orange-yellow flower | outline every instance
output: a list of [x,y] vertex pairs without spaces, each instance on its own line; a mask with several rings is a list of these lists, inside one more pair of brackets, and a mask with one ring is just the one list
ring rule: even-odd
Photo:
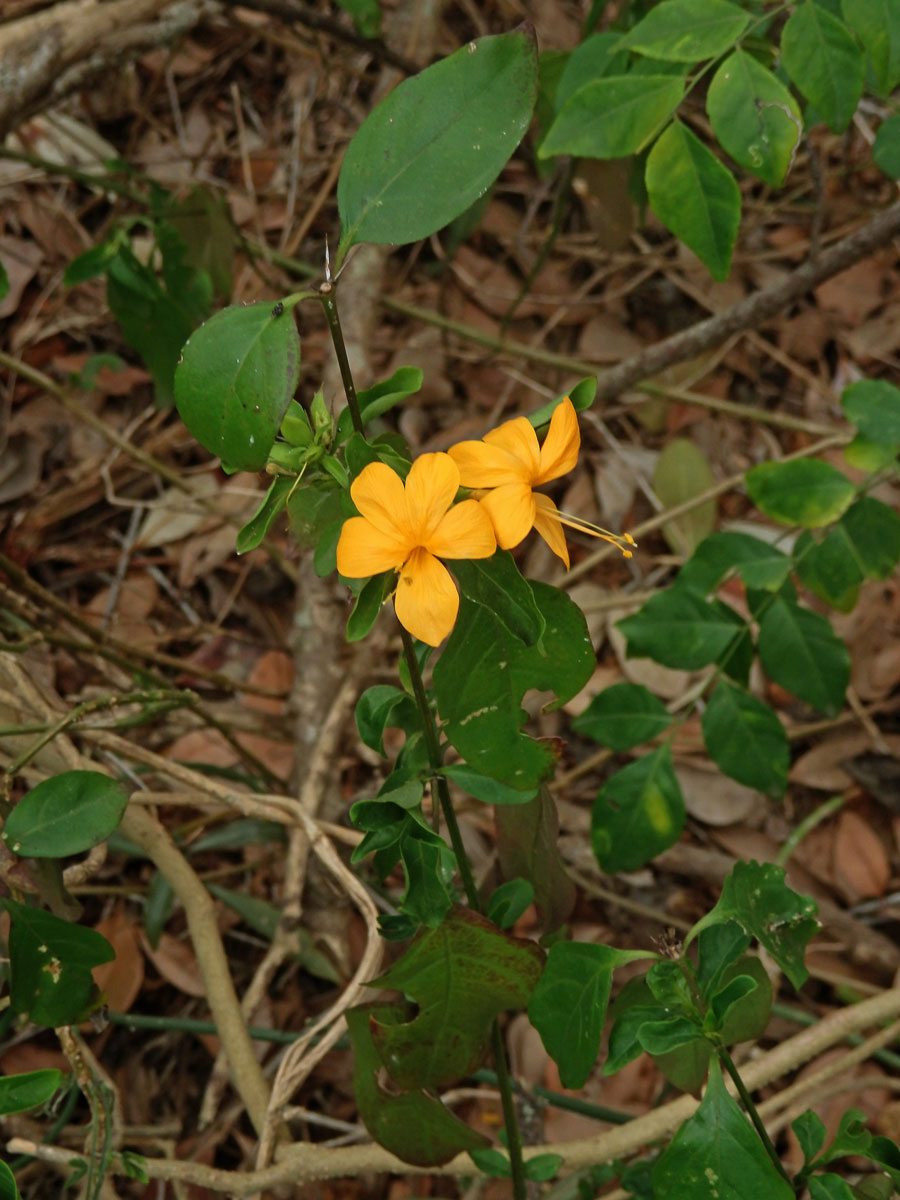
[[499,547],[506,549],[514,548],[534,528],[569,568],[569,557],[562,525],[567,525],[614,542],[627,557],[632,553],[620,544],[622,540],[633,545],[630,535],[619,538],[560,512],[549,497],[532,489],[558,478],[572,470],[576,464],[580,446],[580,436],[575,409],[567,396],[554,410],[544,444],[540,446],[533,426],[524,416],[508,421],[486,435],[482,441],[465,441],[450,448],[449,454],[459,469],[461,483],[464,487],[486,491],[480,501],[490,517]]
[[458,612],[459,598],[452,578],[439,559],[473,559],[489,557],[496,551],[496,541],[490,519],[479,503],[469,499],[451,507],[460,485],[459,470],[446,453],[429,453],[416,458],[405,482],[385,463],[375,462],[365,467],[351,485],[350,494],[361,516],[349,518],[343,525],[337,549],[337,571],[349,578],[362,578],[395,569],[400,575],[394,598],[396,614],[401,624],[415,637],[435,647],[451,632]]

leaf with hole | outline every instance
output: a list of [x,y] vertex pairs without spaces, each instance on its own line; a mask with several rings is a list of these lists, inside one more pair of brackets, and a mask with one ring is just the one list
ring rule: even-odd
[[743,167],[774,187],[782,186],[803,133],[802,114],[790,91],[754,57],[742,50],[736,50],[717,69],[707,92],[706,109],[715,134],[721,146]]

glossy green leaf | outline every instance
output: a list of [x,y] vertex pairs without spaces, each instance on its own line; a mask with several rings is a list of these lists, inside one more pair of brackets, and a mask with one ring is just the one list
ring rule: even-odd
[[858,1200],[847,1182],[841,1177],[832,1173],[814,1174],[808,1181],[810,1200]]
[[556,1177],[564,1161],[561,1155],[550,1153],[545,1153],[532,1156],[525,1161],[524,1173],[527,1180],[535,1182],[546,1182]]
[[443,863],[448,862],[448,877],[455,868],[455,857],[443,846],[439,846],[418,836],[419,830],[414,826],[408,826],[399,843],[400,857],[404,870],[407,885],[400,904],[400,910],[428,928],[434,928],[443,921],[453,902],[448,879],[443,871]]
[[[659,456],[654,470],[652,482],[654,491],[664,508],[674,508],[707,492],[715,485],[715,478],[706,456],[695,443],[685,438],[675,438],[667,444]],[[663,534],[674,553],[684,556],[691,554],[700,542],[715,530],[717,508],[715,500],[708,500],[695,506],[688,512],[663,524]]]
[[444,734],[466,762],[480,772],[520,790],[536,787],[552,768],[554,751],[549,745],[535,741],[520,731],[525,718],[521,702],[526,691],[533,688],[554,692],[560,705],[577,693],[593,672],[596,660],[582,612],[564,593],[544,583],[533,583],[531,589],[547,625],[540,646],[525,646],[487,609],[462,596],[457,623],[434,669],[433,678]]
[[706,102],[707,113],[718,141],[736,162],[774,187],[781,187],[803,133],[803,124],[800,110],[789,90],[753,56],[738,49],[720,65],[709,86]]
[[5,823],[2,836],[8,847],[16,854],[33,857],[59,858],[83,852],[105,840],[119,824],[128,802],[128,791],[121,783],[100,772],[72,769],[51,777],[36,786],[18,803]]
[[281,476],[273,479],[264,498],[251,519],[239,530],[236,539],[236,552],[242,554],[259,547],[275,520],[284,509],[291,491],[297,482],[295,478]]
[[828,621],[818,614],[790,602],[778,594],[772,600],[761,619],[757,646],[760,660],[769,677],[796,696],[827,715],[835,715],[841,708],[850,678],[850,658],[846,644],[836,635]]
[[550,401],[528,414],[527,418],[534,428],[539,430],[548,425],[555,410],[564,399],[568,397],[577,413],[585,411],[593,405],[596,396],[597,386],[597,376],[590,376],[581,380],[570,388],[567,393]]
[[390,1082],[386,1087],[382,1082],[384,1067],[372,1036],[372,1027],[379,1021],[392,1018],[394,1010],[390,1006],[375,1004],[348,1010],[346,1017],[354,1052],[354,1087],[360,1117],[375,1141],[405,1162],[424,1167],[442,1165],[460,1153],[486,1147],[489,1141],[456,1117],[434,1096],[421,1090],[405,1091]]
[[887,96],[900,82],[900,6],[896,0],[842,0],[841,11],[845,22],[858,36],[869,56],[879,90]]
[[363,743],[385,758],[386,754],[383,742],[384,732],[388,726],[408,730],[411,723],[417,723],[415,704],[408,693],[392,685],[375,685],[364,691],[356,705],[355,715],[358,732]]
[[747,587],[778,590],[789,576],[793,565],[790,557],[769,542],[749,534],[729,531],[713,533],[702,541],[678,574],[678,583],[702,595],[713,594],[727,574],[734,569]]
[[724,774],[777,800],[784,796],[790,764],[790,748],[784,727],[772,709],[762,701],[725,679],[719,680],[702,714],[702,733],[709,754]]
[[841,405],[848,420],[869,440],[890,447],[900,447],[900,389],[884,380],[862,380],[847,387],[841,395]]
[[48,1101],[61,1085],[62,1072],[56,1069],[43,1069],[20,1074],[5,1075],[0,1078],[0,1115],[6,1115],[22,1112],[42,1105]]
[[880,168],[892,179],[900,179],[900,114],[896,114],[882,121],[878,128],[872,147],[873,157]]
[[38,1024],[54,1027],[79,1023],[101,1004],[101,994],[95,984],[91,972],[94,966],[114,960],[114,950],[107,940],[94,930],[73,924],[43,910],[27,907],[7,898],[0,903],[10,915],[11,923],[8,947],[10,964],[10,1005],[13,1012],[26,1016]]
[[859,586],[866,576],[857,560],[853,545],[841,523],[838,523],[818,542],[810,531],[804,531],[795,543],[794,552],[797,574],[804,586],[840,612],[850,612],[858,600]]
[[539,642],[546,628],[546,621],[537,604],[532,587],[520,572],[512,555],[499,548],[491,557],[477,560],[461,560],[454,562],[452,568],[461,590],[469,599],[486,608],[500,621],[508,632],[527,646],[532,646]]
[[614,968],[625,963],[655,956],[651,952],[622,950],[603,945],[577,942],[558,942],[551,947],[545,968],[528,1004],[529,1018],[540,1034],[545,1047],[558,1066],[563,1086],[571,1089],[583,1087],[593,1068],[599,1053]]
[[193,436],[231,470],[262,470],[298,383],[300,364],[300,342],[293,316],[287,307],[264,302],[223,309],[198,329],[186,343],[175,376],[175,398],[180,415]]
[[[401,366],[387,379],[357,393],[357,401],[364,424],[402,403],[421,389],[424,376],[422,370],[416,367]],[[338,444],[348,437],[352,429],[352,420],[349,408],[344,408],[338,418],[336,436]]]
[[557,114],[570,98],[584,86],[606,75],[624,75],[627,69],[628,57],[627,52],[621,50],[622,34],[611,31],[604,31],[592,35],[576,46],[568,56],[558,82],[555,97],[555,106]]
[[682,1016],[675,1016],[656,1021],[647,1021],[639,1027],[637,1037],[642,1049],[655,1056],[667,1055],[689,1045],[697,1039],[699,1031],[698,1021]]
[[684,125],[676,120],[665,131],[653,146],[647,159],[645,176],[648,198],[651,208],[667,228],[698,256],[716,281],[727,279],[740,221],[741,203],[740,191],[734,178],[710,150]]
[[781,43],[781,60],[787,73],[798,88],[835,133],[842,133],[849,125],[861,96],[865,74],[865,57],[844,24],[822,5],[810,0],[805,0],[795,10],[783,28]]
[[652,1175],[655,1200],[722,1200],[726,1198],[763,1197],[767,1200],[794,1200],[794,1193],[789,1183],[777,1170],[748,1119],[726,1089],[717,1062],[712,1062],[705,1094],[697,1111],[680,1126],[671,1143],[656,1162]]
[[738,861],[725,879],[719,901],[693,928],[686,939],[686,945],[709,926],[733,920],[764,947],[796,988],[800,988],[808,976],[803,960],[806,947],[819,928],[815,915],[817,910],[815,903],[810,897],[797,894],[784,884],[784,869],[773,864]]
[[797,525],[807,528],[817,528],[837,520],[854,499],[855,490],[852,483],[840,470],[821,460],[804,458],[790,461],[760,463],[748,471],[745,478],[748,494],[757,507],[769,517],[785,525]]
[[624,38],[623,47],[653,58],[669,61],[691,63],[718,56],[729,49],[749,24],[750,17],[737,6],[722,0],[661,0]]
[[342,229],[338,260],[357,242],[406,244],[431,235],[467,209],[495,180],[528,128],[534,107],[538,75],[536,46],[532,29],[522,29],[497,36],[480,38],[401,84],[371,112],[347,148],[338,182],[337,197]]
[[16,1184],[15,1179],[8,1165],[0,1159],[0,1200],[22,1200]]
[[534,887],[529,881],[521,878],[514,878],[502,884],[491,893],[485,914],[488,920],[503,930],[512,927],[534,901]]
[[547,933],[555,932],[570,916],[576,900],[575,887],[567,874],[558,848],[559,824],[554,798],[546,784],[541,784],[534,799],[523,805],[516,806],[506,805],[495,808],[496,848],[503,878],[508,879],[523,878],[531,884],[542,930]]
[[473,1163],[486,1175],[490,1178],[500,1178],[504,1179],[511,1178],[512,1172],[510,1161],[508,1155],[502,1151],[495,1148],[480,1150],[469,1151]]
[[896,1188],[900,1188],[900,1148],[894,1140],[882,1135],[877,1135],[872,1137],[870,1145],[866,1153],[868,1158],[877,1163],[880,1168],[887,1173]]
[[889,466],[893,465],[897,457],[897,446],[878,444],[858,434],[852,440],[843,447],[843,456],[848,465],[867,474],[873,474]]
[[652,140],[682,101],[685,90],[685,79],[669,75],[637,77],[623,74],[595,80],[586,84],[573,94],[562,107],[538,150],[542,157],[565,154],[602,159],[625,157],[639,152]]
[[818,1115],[811,1110],[807,1110],[791,1122],[791,1127],[797,1138],[804,1155],[804,1167],[809,1166],[820,1152],[825,1143],[827,1135],[826,1127]]
[[855,1154],[866,1155],[871,1145],[872,1135],[866,1128],[866,1114],[858,1108],[850,1108],[842,1114],[838,1129],[831,1144],[821,1158],[821,1162],[831,1162],[840,1158]]
[[368,634],[376,621],[384,604],[394,592],[397,577],[395,571],[389,571],[373,577],[366,582],[357,596],[347,624],[346,635],[349,642],[359,641]]
[[683,795],[672,765],[670,748],[665,745],[633,762],[609,778],[595,799],[592,814],[591,835],[592,847],[601,869],[608,873],[635,870],[675,843],[683,830],[685,818]]
[[544,954],[534,942],[511,937],[468,909],[456,908],[439,927],[419,935],[401,958],[369,986],[396,989],[416,1002],[417,1012],[411,1020],[372,1024],[372,1037],[392,1080],[401,1088],[447,1086],[481,1066],[489,1047],[492,1021],[503,1010],[525,1006],[541,972]]
[[[610,1031],[608,1042],[608,1053],[602,1069],[603,1076],[612,1075],[639,1056],[643,1051],[638,1035],[641,1028],[646,1024],[664,1019],[666,1015],[665,1010],[659,1004],[643,1003],[619,1007],[619,999],[626,998],[631,984],[643,984],[644,980],[631,980],[614,1006],[614,1022]],[[649,1000],[649,993],[644,990],[644,994]]]
[[707,601],[692,590],[674,586],[651,597],[638,612],[618,622],[617,626],[627,637],[627,657],[649,657],[665,666],[680,669],[694,670],[717,661],[738,638],[745,625],[734,612],[719,601]]
[[505,805],[519,805],[529,802],[536,794],[536,787],[522,790],[511,787],[481,773],[465,764],[454,764],[441,768],[441,773],[451,780],[460,788],[483,803]]
[[104,274],[109,264],[117,255],[125,239],[120,232],[74,257],[66,266],[63,277],[64,287],[72,287]]
[[863,497],[846,510],[838,526],[849,540],[854,558],[867,578],[881,580],[891,578],[900,559],[900,517],[894,509],[872,497]]
[[643,685],[624,682],[610,686],[593,698],[586,709],[572,720],[572,726],[575,731],[619,753],[644,742],[653,740],[670,726],[673,718],[662,703]]
[[[724,1040],[746,1040],[760,1035],[768,1023],[772,999],[772,987],[765,969],[759,959],[747,959],[739,973],[729,972],[730,976],[718,991],[714,991],[710,998],[710,1016],[716,1028],[723,1031],[730,1025],[734,1026],[736,1015],[741,1014],[743,1027],[733,1028],[733,1038],[723,1033]],[[752,1014],[747,1007],[753,997],[759,999],[758,1012]],[[751,1014],[753,1018],[752,1029],[750,1025]]]
[[712,992],[718,987],[728,969],[734,965],[744,954],[750,943],[750,935],[735,921],[725,921],[708,927],[702,930],[698,939],[698,954],[697,979],[703,998],[707,1000]]

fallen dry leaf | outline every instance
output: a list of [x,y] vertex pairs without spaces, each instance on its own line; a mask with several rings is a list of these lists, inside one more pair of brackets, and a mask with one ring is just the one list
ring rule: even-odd
[[869,822],[852,810],[841,812],[837,824],[834,841],[834,858],[835,876],[849,900],[853,901],[866,897],[876,897],[884,894],[890,877],[890,865],[884,844]]

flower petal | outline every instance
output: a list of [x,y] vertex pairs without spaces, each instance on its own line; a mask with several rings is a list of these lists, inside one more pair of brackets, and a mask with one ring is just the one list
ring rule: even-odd
[[459,469],[461,485],[468,488],[490,488],[512,483],[528,481],[528,472],[525,464],[503,447],[490,445],[480,441],[465,441],[450,447],[448,453]]
[[548,432],[540,452],[540,467],[532,482],[538,484],[553,480],[571,471],[576,466],[580,445],[580,434],[575,409],[567,396],[553,412]]
[[492,523],[487,513],[479,502],[470,499],[462,502],[449,510],[427,542],[426,549],[438,558],[461,559],[475,559],[489,557],[496,551],[496,540]]
[[404,499],[404,485],[399,475],[384,463],[376,462],[367,465],[351,484],[350,491],[351,497],[359,512],[379,531],[394,538],[409,538],[410,532],[406,527],[406,507]]
[[348,578],[363,578],[392,569],[399,570],[409,555],[413,547],[409,541],[384,533],[364,517],[352,517],[344,522],[337,547],[337,568],[340,574]]
[[540,465],[540,452],[536,433],[530,422],[523,416],[506,422],[486,435],[483,440],[488,445],[505,450],[521,463],[527,474],[524,478],[532,483]]
[[433,555],[420,546],[413,551],[402,571],[395,594],[395,609],[398,620],[415,637],[432,646],[438,646],[453,628],[459,608],[458,593],[449,572]]
[[563,525],[559,519],[557,506],[550,498],[540,493],[534,493],[535,510],[534,528],[545,541],[553,553],[560,557],[568,570],[570,563]]
[[421,546],[426,544],[452,504],[460,485],[458,468],[447,453],[428,453],[420,456],[414,461],[406,481],[405,490],[406,511],[409,531],[416,544]]
[[535,505],[531,490],[528,486],[522,483],[515,483],[493,489],[479,502],[486,511],[492,523],[498,544],[502,549],[509,549],[519,544],[532,528],[535,518]]

